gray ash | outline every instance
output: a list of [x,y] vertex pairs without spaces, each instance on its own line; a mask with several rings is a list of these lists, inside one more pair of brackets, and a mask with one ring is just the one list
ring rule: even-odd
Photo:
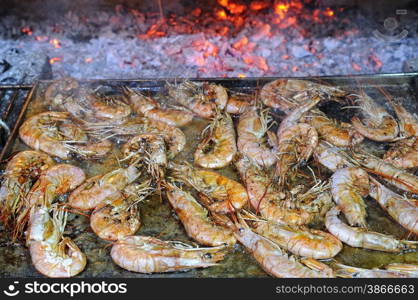
[[[49,62],[53,79],[68,76],[79,78],[116,78],[209,77],[315,76],[401,72],[405,62],[416,58],[418,21],[416,6],[405,4],[407,15],[398,15],[394,9],[367,10],[360,7],[325,7],[321,1],[299,0],[290,1],[248,0],[212,1],[206,0],[197,2],[189,0],[163,1],[163,19],[159,12],[158,1],[80,1],[46,0],[18,1],[6,0],[0,9],[0,82],[33,82],[36,78],[45,77],[45,59]],[[396,21],[396,28],[389,30],[384,25],[388,17]]]

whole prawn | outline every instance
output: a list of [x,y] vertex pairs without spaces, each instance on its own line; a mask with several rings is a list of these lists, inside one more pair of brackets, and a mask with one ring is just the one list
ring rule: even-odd
[[338,254],[342,249],[342,243],[337,238],[330,234],[323,231],[309,228],[305,226],[290,226],[277,223],[273,221],[263,220],[253,216],[252,216],[247,218],[255,223],[254,231],[279,245],[279,246],[292,253],[299,256],[317,259],[324,259],[331,258]]
[[418,265],[414,264],[398,263],[392,263],[390,264],[385,266],[385,269],[389,271],[399,272],[403,274],[405,274],[414,278],[418,278]]
[[281,247],[269,239],[256,233],[241,222],[234,233],[238,241],[252,254],[255,259],[266,272],[274,277],[285,278],[313,278],[334,277],[334,273],[330,267],[313,259],[308,259],[304,260],[308,266],[305,265],[300,262],[294,257],[289,256]]
[[73,94],[79,89],[79,85],[78,81],[74,78],[70,77],[66,77],[59,80],[53,81],[46,89],[44,95],[44,102],[50,105],[55,108],[62,107],[63,103],[64,103],[65,99]]
[[45,102],[50,104],[52,109],[65,110],[75,118],[82,120],[84,122],[117,122],[123,120],[131,114],[131,108],[125,103],[115,98],[98,94],[96,91],[87,85],[81,83],[74,78],[68,77],[52,82],[47,88],[44,95]]
[[224,214],[233,212],[241,209],[248,202],[248,196],[246,190],[243,185],[234,180],[228,178],[212,171],[193,167],[187,164],[178,164],[170,162],[168,167],[172,171],[172,175],[176,180],[181,181],[191,186],[200,192],[217,201],[210,205],[209,210],[218,213]]
[[338,217],[341,209],[335,207],[330,210],[327,213],[325,222],[327,230],[341,241],[350,246],[380,251],[391,252],[401,252],[415,249],[418,242],[399,240],[391,236],[367,230],[367,229],[356,227],[351,227],[341,221]]
[[216,265],[216,263],[224,258],[225,252],[223,251],[224,247],[200,248],[194,248],[186,244],[178,242],[167,242],[156,238],[145,236],[129,236],[115,242],[111,250],[111,256],[113,261],[120,267],[130,271],[142,273],[153,273],[172,272],[192,269],[197,268],[204,268]]
[[328,169],[334,172],[341,168],[350,167],[355,165],[351,160],[349,156],[343,149],[336,147],[331,144],[324,141],[319,141],[319,142],[313,153],[315,159],[322,165]]
[[50,206],[56,196],[64,194],[75,189],[85,181],[86,176],[83,170],[75,166],[67,164],[58,164],[53,166],[43,173],[32,187],[27,198],[27,204],[32,205],[41,204],[46,206]]
[[412,137],[418,137],[418,115],[411,113],[405,109],[401,102],[403,102],[401,98],[392,99],[389,97],[388,99],[396,114],[398,118],[399,122],[398,121],[399,127],[400,135],[405,138]]
[[251,160],[243,156],[235,160],[235,165],[239,172],[242,180],[245,184],[248,195],[249,201],[254,210],[259,213],[263,218],[284,224],[293,225],[301,225],[309,223],[313,220],[313,214],[301,208],[289,207],[286,204],[287,195],[281,191],[271,178],[271,177],[265,170],[261,170],[254,165]]
[[322,99],[322,101],[336,100],[345,97],[348,93],[340,89],[333,87],[316,83],[311,81],[292,79],[277,79],[279,80],[272,81],[264,85],[260,93],[260,98],[265,105],[270,107],[279,109],[287,113],[303,103],[310,100],[312,94]]
[[408,274],[407,272],[403,272],[398,270],[384,269],[376,269],[378,268],[368,269],[349,266],[342,264],[335,264],[336,269],[335,273],[337,277],[348,278],[405,278],[416,277],[416,274]]
[[413,233],[418,234],[418,201],[414,199],[410,199],[401,196],[392,191],[386,187],[377,180],[370,176],[371,187],[370,190],[370,196],[376,200],[385,211],[397,222],[402,226]]
[[315,129],[311,126],[307,124],[299,124],[300,119],[320,101],[318,97],[310,101],[303,104],[298,107],[291,110],[281,122],[277,131],[277,159],[275,177],[278,177],[279,186],[283,186],[289,171],[291,167],[303,164],[309,159],[318,143],[318,135]]
[[364,138],[361,134],[356,131],[351,124],[337,121],[329,118],[324,113],[317,109],[312,109],[310,113],[303,118],[303,122],[306,122],[316,129],[319,135],[323,140],[328,142],[337,147],[348,147],[356,145],[362,142]]
[[411,173],[402,169],[396,167],[390,163],[370,154],[362,152],[358,152],[356,153],[352,153],[352,157],[354,158],[354,162],[359,163],[364,169],[370,173],[377,175],[381,177],[386,181],[394,185],[400,189],[413,193],[418,194],[418,177]]
[[235,131],[233,122],[229,114],[225,113],[216,115],[210,125],[205,130],[203,139],[199,144],[194,154],[194,162],[199,166],[205,168],[212,168],[210,169],[222,168],[228,165],[233,159],[237,151]]
[[402,169],[408,169],[418,167],[418,117],[414,114],[408,112],[402,105],[400,99],[389,99],[391,104],[399,120],[400,136],[404,137],[392,145],[392,147],[384,154],[384,160],[389,162],[395,166]]
[[161,107],[159,103],[150,97],[148,97],[134,90],[124,86],[123,91],[125,97],[131,105],[134,111],[139,114],[156,121],[160,121],[165,123],[171,126],[181,127],[186,125],[190,123],[193,119],[193,114],[185,109],[177,109]]
[[396,167],[402,169],[412,169],[418,167],[418,136],[414,136],[409,138],[403,139],[393,144],[389,150],[384,154],[383,159],[391,164]]
[[202,118],[212,118],[216,113],[216,111],[220,111],[224,109],[228,101],[228,95],[224,87],[216,84],[204,82],[199,82],[185,81],[178,85],[168,85],[168,89],[169,95],[175,99],[180,104],[189,109]]
[[228,101],[225,109],[227,113],[232,114],[242,114],[251,109],[253,100],[254,97],[252,95],[241,93],[231,93],[228,99]]
[[297,168],[298,166],[303,165],[308,161],[312,154],[318,143],[318,135],[316,131],[311,125],[300,123],[292,126],[281,132],[280,136],[278,136],[277,151],[277,160],[275,174],[278,178],[278,182],[279,186],[283,186],[286,181],[286,179],[289,175],[289,171],[293,168]]
[[122,190],[129,184],[135,181],[141,174],[139,170],[134,166],[130,166],[127,168],[119,168],[103,175],[98,175],[87,179],[85,183],[81,185],[70,194],[68,201],[68,205],[74,208],[82,210],[89,210],[93,209],[98,205],[107,201],[111,202],[119,197]]
[[141,165],[145,167],[150,175],[158,181],[160,181],[164,176],[165,169],[168,161],[165,142],[162,136],[155,134],[141,134],[133,137],[125,144],[122,147],[122,152],[124,157],[122,161],[128,160],[131,165]]
[[399,133],[399,129],[397,121],[385,110],[385,108],[379,105],[370,97],[367,94],[363,93],[355,100],[356,105],[360,107],[363,117],[364,125],[358,117],[353,117],[351,120],[352,125],[359,133],[368,138],[372,140],[381,142],[386,141],[393,141],[397,137]]
[[95,142],[91,141],[85,132],[70,119],[70,115],[65,112],[55,112],[49,111],[32,116],[26,120],[19,129],[19,136],[24,143],[33,149],[42,151],[65,160],[71,159],[74,153],[85,159],[94,158],[92,159],[103,157],[111,150],[112,144],[108,141],[99,141]]
[[279,139],[283,132],[287,130],[300,122],[301,118],[313,108],[318,104],[321,99],[318,96],[310,101],[299,106],[290,111],[286,116],[280,123],[277,131],[277,135]]
[[3,175],[2,176],[3,178],[0,189],[0,202],[1,206],[0,211],[0,218],[4,224],[8,225],[10,221],[14,221],[24,205],[24,200],[33,184],[46,170],[55,164],[53,160],[46,154],[37,151],[27,150],[18,153],[11,158],[7,164]]
[[331,176],[331,190],[333,198],[335,202],[343,212],[348,222],[352,226],[366,227],[366,215],[367,217],[366,207],[363,198],[369,194],[369,178],[367,172],[360,168],[350,168],[339,169]]
[[49,169],[42,174],[32,187],[25,198],[24,205],[16,219],[16,225],[13,231],[13,237],[16,238],[21,236],[24,228],[28,221],[32,208],[38,205],[41,205],[49,208],[57,196],[62,195],[74,189],[82,183],[85,179],[85,174],[83,170],[77,167],[67,164],[59,164],[49,168]]
[[272,132],[268,130],[268,117],[264,111],[259,114],[256,108],[252,108],[240,116],[237,131],[238,136],[237,145],[239,152],[252,159],[258,166],[265,167],[269,167],[275,164],[277,160],[276,151],[275,151],[277,144],[277,138]]
[[164,122],[152,120],[144,117],[137,117],[128,120],[128,121],[118,124],[90,124],[86,129],[90,134],[102,139],[106,140],[115,136],[129,137],[141,134],[154,134],[161,135],[166,143],[168,154],[168,158],[172,158],[174,157],[183,150],[186,144],[186,138],[182,130],[176,127],[168,125]]
[[71,239],[67,237],[62,237],[66,222],[66,214],[56,208],[53,209],[53,218],[50,217],[49,210],[45,206],[41,206],[35,210],[40,210],[41,212],[33,212],[29,229],[30,233],[28,241],[32,262],[37,271],[48,277],[57,278],[73,277],[83,271],[86,265],[86,256]]
[[115,200],[98,204],[90,216],[90,226],[95,233],[102,239],[111,241],[115,241],[127,236],[135,234],[139,229],[141,225],[138,204],[139,202],[144,200],[154,189],[150,187],[150,182],[149,180],[139,184],[131,184],[124,188],[119,197]]
[[230,229],[217,225],[209,218],[208,211],[201,205],[197,201],[190,193],[186,192],[172,184],[169,184],[167,188],[167,197],[169,201],[183,225],[188,235],[199,243],[208,246],[234,245],[236,241]]

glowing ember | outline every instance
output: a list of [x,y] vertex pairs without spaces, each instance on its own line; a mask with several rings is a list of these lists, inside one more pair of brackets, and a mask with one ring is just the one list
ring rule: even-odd
[[353,62],[352,64],[352,68],[357,71],[361,71],[362,70],[361,66]]
[[30,27],[26,26],[22,28],[21,31],[23,33],[27,35],[31,36],[33,33]]
[[54,47],[55,48],[61,48],[59,40],[55,39],[51,39],[53,40],[50,40],[50,45],[51,43]]
[[227,6],[227,8],[231,14],[239,14],[243,13],[246,9],[246,7],[245,5],[237,4],[231,4]]
[[241,73],[236,76],[239,78],[246,78],[246,75],[245,74],[241,74]]
[[215,11],[215,14],[217,18],[223,20],[227,19],[227,16],[225,10],[221,9],[219,9]]
[[290,5],[289,4],[281,3],[277,3],[274,8],[274,12],[282,19],[284,18],[286,14],[289,9]]
[[374,64],[375,69],[378,70],[383,66],[383,63],[373,54],[372,53],[369,57],[369,58]]
[[222,7],[227,7],[229,3],[229,0],[218,0],[219,5],[224,6]]
[[94,60],[90,57],[89,57],[85,59],[86,64],[87,63],[90,63]]
[[193,10],[191,14],[195,17],[199,17],[201,15],[202,11],[200,8],[197,8]]
[[54,64],[54,63],[62,61],[62,58],[60,57],[54,57],[50,59],[49,62],[50,64]]
[[335,16],[334,15],[334,11],[332,10],[328,7],[329,8],[326,8],[325,12],[324,10],[324,15],[328,16],[329,17]]
[[35,39],[40,42],[44,42],[48,40],[49,39],[48,36],[36,36]]

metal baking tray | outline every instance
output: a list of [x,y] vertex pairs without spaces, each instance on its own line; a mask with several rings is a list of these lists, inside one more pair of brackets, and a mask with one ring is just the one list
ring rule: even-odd
[[[118,267],[110,259],[108,242],[101,240],[90,230],[88,217],[80,215],[71,215],[65,234],[73,239],[86,254],[88,261],[87,268],[78,276],[83,277],[264,277],[268,276],[257,264],[251,256],[238,244],[218,266],[182,272],[148,275],[129,272]],[[401,97],[405,99],[406,107],[409,111],[418,113],[418,73],[405,73],[401,74],[386,74],[351,76],[313,77],[298,78],[334,85],[349,91],[358,91],[363,90],[392,113],[392,109],[378,89],[382,88],[393,97]],[[141,204],[142,227],[137,234],[156,236],[165,240],[179,240],[185,242],[191,242],[167,201],[157,196]],[[10,232],[0,225],[0,277],[42,277],[32,266],[28,251],[23,242],[11,243]],[[18,138],[18,130],[23,121],[29,116],[48,109],[42,102],[43,91],[52,81],[43,80],[36,83],[27,95],[0,156],[0,160],[4,163],[11,154],[28,148]],[[338,261],[350,265],[367,268],[379,267],[392,262],[418,263],[418,256],[416,252],[401,254],[393,254],[352,248],[345,245],[343,251],[334,258]],[[121,87],[126,86],[144,93],[156,96],[158,100],[164,101],[166,83],[180,82],[185,79],[162,78],[162,79],[116,80],[89,80],[85,82],[98,87],[106,94],[121,95]],[[369,210],[368,222],[371,229],[380,232],[394,235],[400,238],[406,238],[409,234],[384,212],[374,200],[366,199]],[[279,78],[204,78],[188,79],[194,81],[206,81],[220,84],[232,92],[256,93],[265,83]],[[195,119],[192,124],[183,129],[188,140],[188,146],[176,159],[180,161],[192,161],[193,150],[198,141],[201,130],[208,124],[207,120]],[[83,168],[89,176],[108,171],[115,167],[109,160],[99,162],[79,161],[67,161]],[[350,116],[349,111],[327,104],[319,107],[332,117],[347,121]],[[239,180],[237,173],[232,166],[219,170],[219,172],[234,179]],[[278,122],[283,114],[279,111],[272,113]]]

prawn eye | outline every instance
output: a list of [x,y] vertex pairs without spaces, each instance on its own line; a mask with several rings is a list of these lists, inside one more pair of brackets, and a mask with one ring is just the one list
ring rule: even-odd
[[213,256],[209,253],[205,253],[203,257],[206,259],[211,259],[212,257]]
[[242,227],[237,230],[241,233],[242,233],[246,230]]

